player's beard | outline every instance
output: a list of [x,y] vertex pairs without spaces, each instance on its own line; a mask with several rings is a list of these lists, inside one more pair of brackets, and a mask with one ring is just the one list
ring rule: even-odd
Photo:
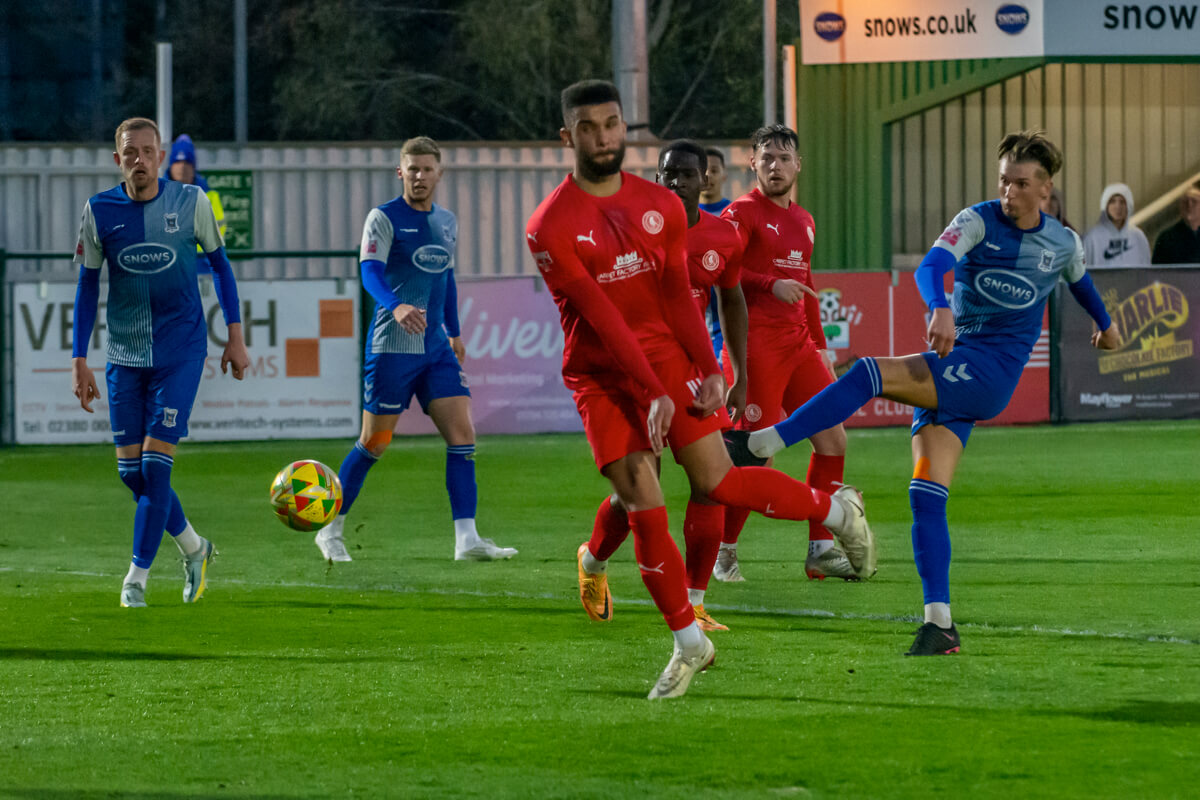
[[607,163],[599,163],[586,154],[579,153],[577,164],[580,174],[584,179],[593,182],[598,182],[620,172],[626,148],[623,142],[613,153],[613,157]]
[[792,180],[785,185],[779,184],[773,184],[769,182],[764,183],[760,182],[760,187],[762,191],[767,197],[774,198],[782,196],[789,196],[793,190],[797,178],[793,176]]

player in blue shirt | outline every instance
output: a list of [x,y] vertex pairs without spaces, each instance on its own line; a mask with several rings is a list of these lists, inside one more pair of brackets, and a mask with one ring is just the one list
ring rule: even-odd
[[[933,655],[959,652],[960,642],[949,608],[950,543],[946,514],[950,483],[975,422],[997,416],[1007,405],[1040,334],[1045,302],[1061,276],[1073,295],[1098,325],[1090,340],[1097,349],[1116,349],[1120,337],[1085,269],[1083,248],[1078,235],[1040,211],[1040,202],[1053,189],[1052,178],[1062,164],[1061,152],[1039,130],[1010,134],[999,144],[999,199],[978,204],[960,212],[935,243],[916,271],[916,283],[931,312],[926,334],[932,352],[895,358],[862,358],[846,374],[776,426],[751,433],[745,444],[753,455],[763,458],[848,418],[871,398],[880,396],[915,406],[912,433],[914,472],[909,491],[914,522],[912,532],[914,556],[924,589],[925,621],[907,655]],[[944,297],[943,276],[953,269],[955,288],[951,302]]]
[[423,411],[432,419],[447,444],[446,481],[455,529],[455,560],[488,560],[512,558],[518,551],[479,537],[476,527],[475,433],[471,416],[466,375],[460,368],[466,353],[460,335],[454,274],[457,222],[454,214],[433,202],[434,191],[442,175],[440,147],[429,137],[416,137],[403,143],[397,175],[403,182],[403,195],[370,211],[364,226],[360,250],[361,281],[377,303],[365,353],[363,395],[363,422],[360,437],[340,466],[339,475],[343,488],[343,503],[339,516],[315,537],[323,556],[330,561],[352,561],[344,545],[344,521],[361,489],[367,473],[389,446],[398,417],[416,395]]
[[93,371],[86,365],[87,348],[98,313],[100,267],[107,262],[109,282],[106,313],[108,339],[106,377],[111,425],[121,480],[132,490],[136,503],[132,561],[121,590],[122,607],[144,607],[147,577],[165,529],[173,536],[185,560],[184,602],[195,602],[205,591],[208,564],[214,552],[212,543],[198,535],[187,520],[169,481],[178,440],[184,437],[207,354],[207,326],[197,286],[196,266],[197,246],[210,256],[215,287],[229,332],[220,367],[240,380],[249,364],[240,322],[236,284],[209,201],[198,187],[157,178],[165,153],[154,121],[132,117],[116,128],[114,160],[121,170],[124,183],[90,198],[85,205],[74,261],[81,265],[73,317],[73,390],[83,409],[92,414],[91,402],[100,396]]

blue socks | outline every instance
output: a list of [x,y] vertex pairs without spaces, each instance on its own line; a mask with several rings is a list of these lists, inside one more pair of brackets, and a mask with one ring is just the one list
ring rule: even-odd
[[173,457],[157,452],[144,452],[141,458],[142,493],[139,498],[134,522],[133,565],[148,569],[151,565],[161,542],[168,515],[171,509],[173,492],[170,485],[170,476],[173,465]]
[[338,474],[343,489],[343,501],[340,513],[343,516],[347,514],[362,488],[367,473],[379,459],[370,452],[357,440],[355,445],[341,464]]
[[846,374],[817,394],[785,420],[774,426],[785,445],[789,447],[808,438],[815,433],[828,429],[846,420],[871,399],[882,392],[882,381],[874,358],[861,358]]
[[946,514],[946,507],[949,494],[948,488],[936,482],[915,478],[910,483],[910,502],[913,513],[912,540],[915,561],[923,586],[925,603],[949,603],[949,571],[951,559],[951,545]]
[[453,520],[474,519],[476,515],[477,499],[477,485],[475,477],[475,445],[451,445],[447,447],[446,474],[446,487],[449,496]]
[[[144,481],[142,471],[141,457],[134,458],[117,458],[119,478],[132,490],[134,502],[140,501],[144,488]],[[172,536],[178,536],[187,527],[187,521],[176,493],[172,489],[171,494],[171,504],[166,523],[166,530]]]

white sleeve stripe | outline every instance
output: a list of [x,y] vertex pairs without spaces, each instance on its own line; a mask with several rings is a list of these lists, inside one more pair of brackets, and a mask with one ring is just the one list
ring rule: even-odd
[[194,225],[195,235],[198,243],[206,253],[211,253],[225,245],[215,218],[211,203],[205,193],[197,189],[194,193],[198,196],[195,204]]

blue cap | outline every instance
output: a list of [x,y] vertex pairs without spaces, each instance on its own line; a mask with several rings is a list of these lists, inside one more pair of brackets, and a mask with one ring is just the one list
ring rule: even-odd
[[188,135],[182,133],[174,142],[171,149],[168,164],[171,164],[182,161],[191,164],[194,168],[196,164],[195,145]]

